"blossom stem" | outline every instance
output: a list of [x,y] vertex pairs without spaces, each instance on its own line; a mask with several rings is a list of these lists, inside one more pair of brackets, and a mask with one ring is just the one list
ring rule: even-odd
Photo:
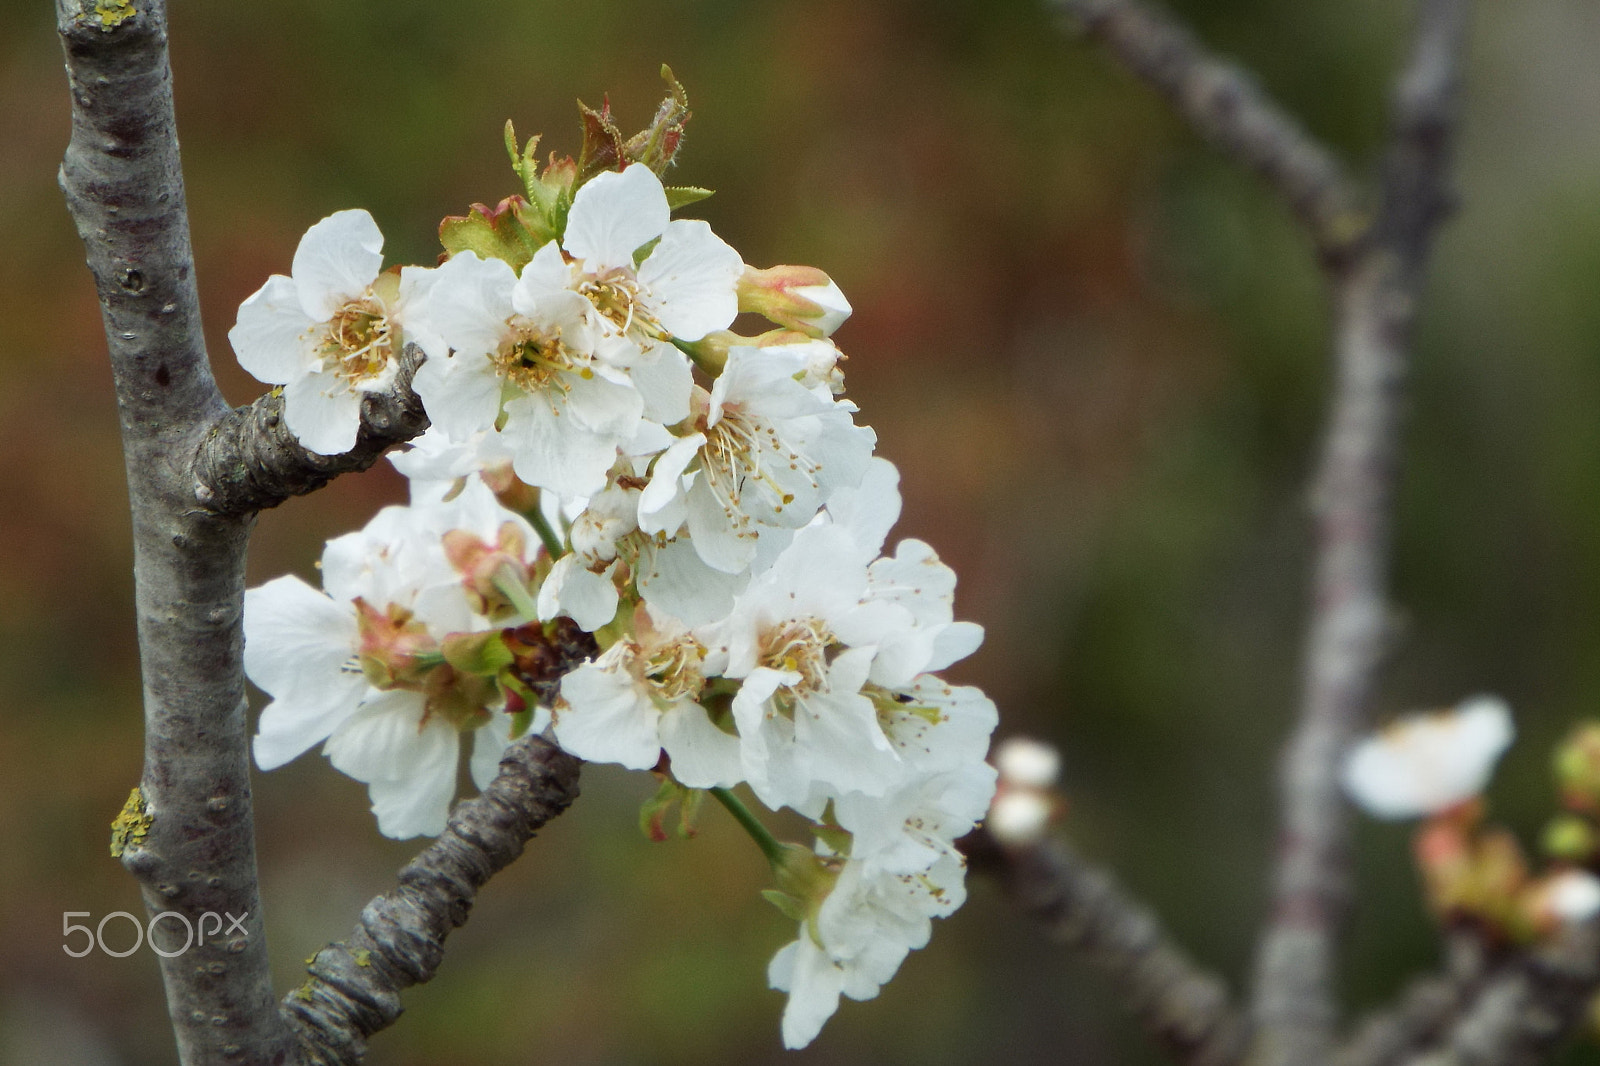
[[730,789],[719,787],[714,787],[708,790],[729,812],[758,845],[769,861],[776,867],[783,858],[783,846],[767,828]]
[[527,511],[525,515],[537,533],[552,559],[559,559],[566,551],[562,538],[557,535],[540,507],[535,506]]
[[509,565],[501,565],[494,573],[493,586],[508,599],[518,612],[530,621],[538,618],[538,606],[521,578],[516,574]]

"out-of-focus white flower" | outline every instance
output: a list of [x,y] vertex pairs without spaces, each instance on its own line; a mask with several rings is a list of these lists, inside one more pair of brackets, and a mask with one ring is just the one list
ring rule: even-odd
[[339,454],[356,445],[363,395],[391,387],[404,341],[400,322],[416,293],[430,280],[428,272],[409,268],[400,275],[381,274],[383,238],[371,216],[364,210],[340,211],[314,224],[299,242],[289,276],[276,275],[242,304],[229,338],[241,365],[261,382],[283,386],[286,425],[304,447],[319,454]]
[[1011,786],[1038,788],[1049,788],[1055,785],[1060,773],[1060,753],[1051,745],[1027,737],[1016,736],[1005,739],[996,749],[995,764],[1004,783]]
[[1508,706],[1496,697],[1480,696],[1467,700],[1447,711],[1407,716],[1372,734],[1354,747],[1345,760],[1342,779],[1349,796],[1372,816],[1385,819],[1402,819],[1439,813],[1479,794],[1486,786],[1496,761],[1515,737]]
[[1039,842],[1063,808],[1062,799],[1052,790],[1060,773],[1060,754],[1054,747],[1039,741],[1023,737],[1011,737],[999,745],[993,756],[1000,780],[985,825],[995,839],[1006,845],[1027,845]]
[[1544,886],[1543,899],[1550,914],[1563,923],[1573,923],[1585,921],[1600,912],[1600,878],[1586,870],[1566,869],[1547,878]]

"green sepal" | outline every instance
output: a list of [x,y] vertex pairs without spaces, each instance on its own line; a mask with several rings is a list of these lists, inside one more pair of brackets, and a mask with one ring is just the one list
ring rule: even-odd
[[681,803],[678,830],[681,839],[691,839],[697,835],[697,821],[708,792],[703,789],[685,788]]
[[760,894],[763,898],[787,917],[797,922],[805,921],[807,917],[804,901],[777,889],[763,889]]
[[503,198],[493,209],[483,204],[473,204],[466,216],[449,216],[441,221],[439,229],[440,242],[451,257],[469,250],[484,259],[494,258],[503,260],[519,273],[540,247],[555,237],[540,211],[532,210],[527,200],[520,196]]
[[675,211],[681,208],[705,200],[715,194],[713,190],[692,186],[666,186],[665,191],[670,211]]
[[506,645],[499,630],[483,632],[450,634],[442,643],[441,648],[445,660],[457,670],[467,674],[494,678],[514,662],[514,655]]
[[850,832],[835,825],[817,825],[813,827],[814,835],[825,844],[835,855],[848,857],[853,843],[853,836]]
[[680,147],[685,126],[692,113],[689,109],[686,92],[674,76],[669,66],[662,64],[661,74],[668,86],[668,94],[659,107],[650,125],[628,140],[624,148],[625,158],[646,165],[659,176],[671,165]]
[[667,815],[672,805],[679,800],[684,790],[682,786],[669,778],[663,778],[662,783],[654,795],[641,806],[639,817],[639,828],[646,838],[657,843],[666,841],[669,835],[665,827]]

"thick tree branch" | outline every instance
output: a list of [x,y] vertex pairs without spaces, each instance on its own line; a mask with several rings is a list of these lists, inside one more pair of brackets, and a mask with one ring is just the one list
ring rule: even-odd
[[391,1024],[401,1015],[400,990],[431,980],[442,960],[446,936],[467,920],[479,887],[520,855],[527,841],[546,823],[563,812],[577,796],[580,762],[539,737],[527,737],[508,748],[495,781],[481,795],[457,805],[443,834],[398,872],[398,888],[369,902],[349,939],[322,948],[309,966],[310,979],[284,999],[282,1011],[299,1038],[301,1061],[309,1066],[351,1066],[364,1060],[367,1037]]
[[1364,725],[1386,636],[1388,563],[1405,378],[1425,267],[1438,225],[1447,213],[1447,175],[1458,85],[1456,66],[1464,34],[1466,0],[1421,0],[1414,52],[1395,93],[1392,142],[1384,171],[1380,212],[1352,259],[1329,267],[1335,314],[1335,387],[1331,416],[1314,485],[1316,553],[1300,719],[1285,755],[1280,778],[1283,818],[1273,889],[1273,910],[1258,953],[1252,1014],[1258,1030],[1252,1061],[1265,1066],[1316,1066],[1330,1055],[1337,1012],[1332,987],[1336,939],[1348,889],[1347,814],[1337,783],[1338,760]]
[[1220,978],[1197,967],[1169,938],[1149,909],[1132,899],[1109,874],[1086,863],[1062,843],[1048,840],[1034,846],[1004,847],[981,829],[961,842],[975,869],[993,872],[1019,906],[1042,924],[1053,938],[1083,953],[1115,982],[1138,1019],[1176,1061],[1194,1066],[1227,1066],[1238,1061],[1245,1043],[1244,1027]]
[[[201,434],[226,408],[211,376],[202,336],[175,128],[164,0],[58,0],[57,11],[72,99],[72,135],[59,177],[97,285],[118,402],[132,514],[136,606],[146,720],[145,766],[139,793],[119,824],[122,861],[139,879],[150,915],[174,912],[210,937],[182,952],[183,925],[173,918],[157,925],[165,952],[161,967],[180,1060],[187,1065],[286,1062],[291,1042],[274,1006],[256,878],[243,677],[240,663],[244,552],[250,520],[205,514],[195,509],[188,463]],[[243,921],[218,937],[223,915]]]
[[428,427],[428,419],[416,394],[411,389],[411,379],[424,357],[420,348],[410,344],[401,356],[399,373],[391,389],[365,397],[357,446],[348,453],[330,456],[310,452],[299,444],[282,418],[283,400],[280,390],[273,390],[250,405],[224,412],[204,436],[195,457],[193,493],[200,506],[221,515],[246,515],[278,505],[290,497],[314,491],[339,474],[367,469],[391,446],[413,438]]
[[1156,7],[1141,0],[1052,0],[1055,6],[1093,38],[1103,43],[1130,71],[1156,88],[1205,141],[1262,178],[1287,204],[1304,226],[1325,258],[1338,259],[1368,224],[1355,186],[1338,160],[1238,67],[1209,53],[1187,29]]

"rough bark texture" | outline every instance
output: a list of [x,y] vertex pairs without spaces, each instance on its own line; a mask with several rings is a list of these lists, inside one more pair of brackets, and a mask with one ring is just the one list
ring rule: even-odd
[[1481,981],[1437,1042],[1427,1050],[1403,1060],[1408,1066],[1530,1066],[1547,1060],[1581,1023],[1600,983],[1600,924],[1592,921],[1566,929],[1551,942],[1511,957],[1493,970]]
[[1451,931],[1446,940],[1446,960],[1441,972],[1418,977],[1409,983],[1393,1007],[1376,1012],[1363,1020],[1333,1058],[1334,1066],[1392,1066],[1436,1041],[1466,1003],[1472,998],[1489,968],[1491,950],[1477,930],[1462,928]]
[[337,475],[369,468],[390,447],[419,435],[430,424],[418,398],[411,389],[412,377],[424,358],[420,348],[409,344],[400,361],[400,369],[392,389],[365,397],[357,444],[350,452],[331,456],[310,452],[299,444],[282,418],[283,400],[280,390],[273,390],[250,405],[225,412],[204,435],[194,459],[194,497],[207,509],[220,515],[242,515],[273,507],[294,496],[317,490]]
[[402,1014],[399,991],[432,978],[442,960],[446,936],[467,920],[479,887],[520,855],[527,841],[548,821],[561,813],[578,795],[579,762],[540,738],[530,737],[511,745],[501,763],[500,774],[486,791],[456,807],[443,834],[398,873],[399,888],[369,902],[349,940],[324,947],[309,965],[310,978],[283,1001],[283,1013],[298,1035],[302,1062],[319,1066],[346,1066],[363,1061],[369,1035],[392,1024]]
[[[291,1045],[274,1006],[257,888],[243,678],[240,661],[244,553],[250,519],[206,514],[195,507],[187,458],[195,453],[198,433],[227,410],[210,374],[200,326],[174,120],[163,0],[138,0],[137,4],[58,0],[58,23],[71,88],[73,128],[60,179],[98,288],[118,401],[132,513],[137,617],[146,718],[145,770],[140,787],[148,821],[122,852],[123,861],[139,880],[150,915],[171,911],[208,930],[223,914],[244,918],[243,933],[216,936],[160,962],[180,1058],[184,1064],[285,1062]],[[171,918],[158,926],[167,952],[182,947],[182,924]]]
[[1304,132],[1297,120],[1270,98],[1243,69],[1207,52],[1188,30],[1158,8],[1138,0],[1053,0],[1054,5],[1085,33],[1104,44],[1125,67],[1157,89],[1200,136],[1230,158],[1258,175],[1284,199],[1326,258],[1337,259],[1368,224],[1355,188],[1336,157]]
[[1404,386],[1427,260],[1437,231],[1452,205],[1448,173],[1458,94],[1458,62],[1465,32],[1466,0],[1422,0],[1413,53],[1394,94],[1391,146],[1384,166],[1379,213],[1349,260],[1328,267],[1333,296],[1335,381],[1332,413],[1314,485],[1316,555],[1299,721],[1281,767],[1282,832],[1273,882],[1273,909],[1257,955],[1252,1013],[1257,1035],[1251,1061],[1262,1066],[1310,1066],[1329,1061],[1338,1014],[1333,985],[1338,934],[1348,890],[1347,811],[1337,783],[1338,760],[1367,722],[1374,682],[1387,637],[1387,590],[1393,497],[1399,459]]
[[961,842],[975,870],[993,871],[1020,909],[1042,923],[1051,937],[1080,952],[1114,981],[1136,1017],[1175,1061],[1196,1066],[1224,1066],[1238,1061],[1246,1040],[1245,1029],[1220,978],[1199,968],[1170,940],[1153,914],[1127,894],[1109,874],[1087,863],[1060,842],[1047,841],[1031,846],[1005,847],[981,829]]

